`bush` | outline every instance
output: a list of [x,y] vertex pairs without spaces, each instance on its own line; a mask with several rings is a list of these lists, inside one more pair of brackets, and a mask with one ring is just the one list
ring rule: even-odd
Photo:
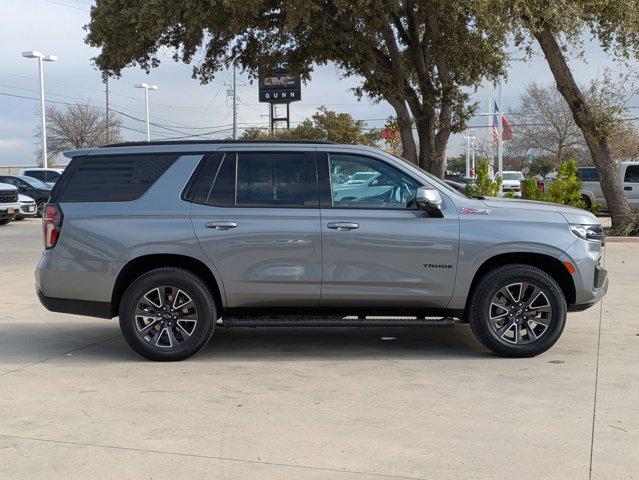
[[626,219],[620,227],[615,230],[614,234],[621,236],[639,236],[639,212],[632,212],[630,216]]
[[542,201],[545,200],[544,194],[540,188],[536,179],[534,178],[525,178],[522,182],[522,198],[532,200]]
[[502,180],[499,177],[496,181],[491,179],[488,173],[488,163],[484,162],[478,164],[476,182],[473,184],[468,184],[466,187],[466,194],[472,197],[479,197],[483,196],[492,197],[497,197],[500,193]]
[[557,178],[551,182],[547,190],[546,196],[546,200],[555,203],[572,206],[585,209],[586,205],[581,195],[582,184],[577,174],[577,167],[574,159],[560,164],[557,169]]

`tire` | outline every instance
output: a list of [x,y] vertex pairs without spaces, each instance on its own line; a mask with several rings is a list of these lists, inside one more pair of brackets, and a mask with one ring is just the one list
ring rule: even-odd
[[587,195],[582,195],[582,201],[584,202],[586,211],[587,210],[590,211],[592,207],[592,203],[590,199]]
[[154,361],[178,361],[191,357],[207,345],[213,333],[218,311],[215,300],[209,287],[196,275],[186,270],[178,268],[160,268],[148,272],[136,279],[127,289],[120,304],[120,328],[127,343],[141,356]]
[[9,223],[11,219],[7,218],[0,220],[0,225],[7,225]]
[[565,325],[567,310],[566,301],[561,289],[552,277],[540,269],[526,264],[511,264],[498,267],[490,271],[483,276],[472,293],[468,310],[471,329],[478,340],[486,347],[498,355],[506,357],[531,357],[541,354],[553,346],[561,335]]

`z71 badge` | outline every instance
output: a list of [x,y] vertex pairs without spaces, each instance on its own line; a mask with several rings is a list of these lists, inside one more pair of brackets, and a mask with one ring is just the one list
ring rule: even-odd
[[488,215],[491,213],[491,209],[487,208],[470,208],[464,207],[460,209],[460,214],[473,215]]

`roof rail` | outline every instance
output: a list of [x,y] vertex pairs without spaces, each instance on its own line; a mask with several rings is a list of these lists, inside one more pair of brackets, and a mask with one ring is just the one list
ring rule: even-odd
[[275,144],[334,144],[335,142],[322,140],[296,139],[274,140],[270,139],[268,140],[176,140],[172,141],[170,140],[148,141],[122,142],[105,145],[101,148],[118,147],[141,146],[168,145],[205,145],[228,144],[258,144],[262,143]]

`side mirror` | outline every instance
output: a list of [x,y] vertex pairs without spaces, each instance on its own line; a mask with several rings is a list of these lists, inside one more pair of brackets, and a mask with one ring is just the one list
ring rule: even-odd
[[418,208],[427,212],[432,216],[439,217],[443,217],[442,209],[443,201],[440,192],[435,189],[427,187],[419,187],[416,192],[415,200]]

